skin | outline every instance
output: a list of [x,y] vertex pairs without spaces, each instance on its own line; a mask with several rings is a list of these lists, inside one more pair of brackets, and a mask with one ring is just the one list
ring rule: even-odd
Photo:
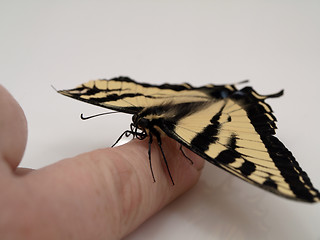
[[0,84],[0,193],[0,233],[1,239],[121,239],[135,229],[151,216],[196,184],[205,161],[185,148],[186,155],[194,161],[193,165],[185,158],[179,150],[179,144],[174,140],[163,137],[163,146],[175,184],[173,187],[156,143],[152,144],[152,161],[156,182],[152,181],[148,160],[148,140],[134,140],[120,147],[99,149],[66,159],[38,170],[22,169],[17,167],[22,159],[27,139],[27,123],[22,109],[10,94]]

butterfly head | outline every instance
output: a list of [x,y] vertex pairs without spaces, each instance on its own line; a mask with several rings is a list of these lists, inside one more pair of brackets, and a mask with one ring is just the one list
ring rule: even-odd
[[143,130],[148,129],[150,125],[150,121],[147,119],[136,114],[135,113],[132,117],[132,121],[134,126],[141,130]]

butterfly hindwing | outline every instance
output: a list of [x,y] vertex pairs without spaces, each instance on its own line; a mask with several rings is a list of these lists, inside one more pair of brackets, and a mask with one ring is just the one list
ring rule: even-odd
[[[177,117],[164,119],[162,128],[165,133],[210,162],[222,168],[248,182],[285,197],[310,202],[319,201],[319,193],[312,185],[306,173],[302,171],[292,154],[274,135],[276,127],[275,118],[272,113],[272,108],[263,101],[268,97],[275,97],[282,94],[266,96],[260,96],[250,88],[244,88],[243,90],[235,92],[227,98],[204,103],[198,107],[193,104],[184,107],[189,110],[181,118]],[[172,108],[172,112],[177,111]]]

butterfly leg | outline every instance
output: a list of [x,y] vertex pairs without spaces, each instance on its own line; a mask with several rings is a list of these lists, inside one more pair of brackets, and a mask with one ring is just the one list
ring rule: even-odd
[[111,147],[113,147],[124,137],[122,136],[129,137],[131,135],[132,135],[134,140],[135,136],[137,138],[140,140],[142,140],[147,137],[147,133],[145,131],[141,132],[138,132],[138,128],[135,127],[134,124],[131,124],[130,126],[130,130],[127,130],[120,135],[120,136],[116,141]]
[[185,153],[182,148],[182,145],[180,145],[180,150],[185,158],[187,158],[191,163],[192,165],[193,163],[193,162]]
[[123,132],[113,145],[110,147],[113,147],[122,139],[124,135],[127,137],[131,135],[132,134],[134,133],[130,130],[125,130],[127,131]]
[[150,134],[149,137],[149,147],[148,151],[149,163],[150,168],[153,180],[155,183],[155,179],[152,166],[151,157],[151,147],[153,140],[152,134]]
[[174,183],[171,173],[169,169],[168,163],[165,156],[164,152],[162,148],[162,143],[160,135],[157,131],[155,131],[155,135],[157,139],[158,145],[160,149],[162,155],[165,163],[166,165],[167,170],[171,180],[171,181],[174,186]]

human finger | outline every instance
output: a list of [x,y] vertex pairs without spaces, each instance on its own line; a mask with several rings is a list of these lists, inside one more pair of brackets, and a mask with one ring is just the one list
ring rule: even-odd
[[[194,163],[190,163],[179,150],[179,144],[172,139],[164,138],[162,146],[164,150],[170,171],[174,180],[175,186],[171,182],[161,154],[156,144],[152,144],[151,153],[152,165],[156,181],[153,183],[148,161],[148,140],[135,140],[119,147],[102,149],[80,155],[76,157],[64,160],[26,175],[22,179],[26,186],[22,189],[28,189],[28,193],[32,196],[29,200],[28,208],[34,220],[28,228],[35,229],[40,238],[49,234],[53,239],[57,238],[62,239],[65,233],[71,234],[76,239],[121,239],[170,202],[189,189],[198,181],[204,160],[187,150],[184,150]],[[42,233],[37,227],[39,223],[46,232]]]

